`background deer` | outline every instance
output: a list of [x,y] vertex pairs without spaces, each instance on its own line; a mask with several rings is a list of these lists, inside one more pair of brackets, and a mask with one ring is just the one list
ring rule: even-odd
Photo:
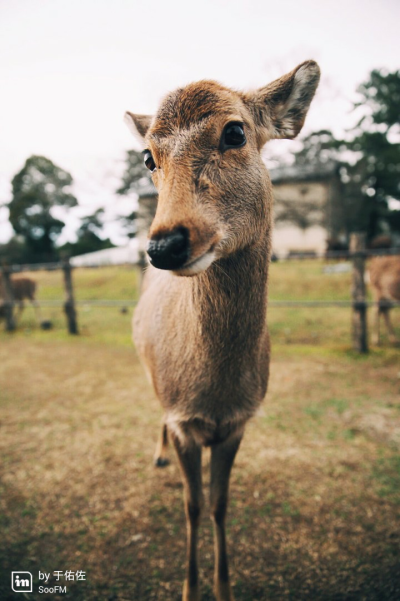
[[[183,594],[184,601],[196,601],[200,598],[198,578],[197,536],[202,504],[201,460],[202,446],[211,446],[210,506],[214,527],[215,555],[215,593],[218,601],[231,601],[225,533],[225,520],[230,472],[248,419],[253,416],[265,395],[268,381],[270,349],[266,321],[268,264],[270,252],[272,205],[271,183],[260,154],[262,146],[271,138],[293,138],[300,132],[319,80],[319,68],[315,62],[307,61],[285,76],[254,92],[241,94],[212,81],[193,83],[166,96],[154,117],[126,113],[126,119],[131,131],[144,142],[144,162],[152,173],[159,195],[157,211],[149,233],[148,253],[151,265],[144,280],[142,294],[134,316],[134,338],[138,352],[165,412],[162,440],[157,452],[164,454],[168,430],[179,459],[183,479],[187,528],[187,566]],[[158,463],[166,462],[163,455]]]
[[392,343],[397,343],[399,342],[396,336],[390,317],[391,301],[400,301],[400,256],[388,256],[386,257],[377,257],[371,260],[369,268],[369,277],[373,295],[376,305],[374,342],[378,345],[380,344],[380,317],[383,315],[387,327],[389,338]]
[[[36,318],[40,317],[40,308],[35,296],[36,292],[36,282],[29,278],[11,278],[11,284],[14,302],[18,307],[18,318],[19,318],[24,308],[24,300],[30,300],[35,310]],[[2,282],[2,277],[0,274],[0,298],[4,303],[5,295],[4,286]]]

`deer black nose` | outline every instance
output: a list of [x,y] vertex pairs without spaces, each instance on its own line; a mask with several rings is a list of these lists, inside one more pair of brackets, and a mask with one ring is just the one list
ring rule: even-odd
[[156,239],[150,239],[147,249],[151,264],[155,267],[160,269],[171,270],[177,269],[183,266],[189,257],[189,235],[186,228],[180,228],[174,231]]

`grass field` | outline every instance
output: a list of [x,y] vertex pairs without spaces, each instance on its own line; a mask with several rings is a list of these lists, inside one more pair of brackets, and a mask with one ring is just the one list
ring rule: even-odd
[[[171,465],[160,471],[151,466],[162,413],[131,346],[130,315],[115,308],[94,308],[89,301],[100,298],[132,301],[137,295],[137,271],[125,267],[74,271],[77,299],[87,302],[79,306],[80,337],[68,336],[60,308],[43,307],[43,317],[53,320],[54,330],[44,332],[37,327],[32,309],[26,309],[16,334],[0,333],[1,472],[0,489],[0,529],[1,599],[19,599],[10,589],[10,571],[31,570],[37,592],[39,571],[51,573],[50,586],[57,584],[54,571],[83,570],[87,579],[78,582],[61,579],[58,584],[67,585],[66,595],[30,593],[26,599],[121,600],[179,600],[185,553],[185,526],[179,470],[171,450]],[[362,357],[350,350],[350,308],[269,308],[269,319],[273,348],[270,389],[260,412],[249,425],[232,474],[228,532],[231,554],[231,569],[236,601],[265,600],[399,600],[400,596],[400,352],[387,344]],[[320,261],[278,263],[271,266],[270,298],[276,300],[349,299],[350,274],[324,275]],[[203,601],[212,600],[213,535],[206,506],[201,529],[200,557]],[[32,275],[39,282],[39,300],[62,298],[60,272],[42,272]],[[204,453],[204,480],[207,487],[209,452]],[[400,335],[400,311],[392,315]]]

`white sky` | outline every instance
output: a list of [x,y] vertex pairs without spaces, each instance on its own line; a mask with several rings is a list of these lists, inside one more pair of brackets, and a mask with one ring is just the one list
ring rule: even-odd
[[[124,152],[135,145],[122,121],[125,110],[141,113],[153,113],[164,94],[180,85],[202,78],[215,79],[229,86],[244,89],[264,85],[308,58],[317,59],[322,69],[322,83],[312,106],[303,132],[328,127],[339,135],[352,124],[351,101],[355,99],[355,90],[373,68],[399,69],[400,65],[400,0],[203,0],[195,2],[178,0],[0,0],[0,204],[10,200],[10,180],[31,154],[43,154],[71,173],[75,180],[75,192],[82,207],[70,212],[62,239],[72,239],[78,216],[104,206],[109,221],[108,230],[116,243],[122,241],[112,220],[116,212],[128,212],[134,200],[115,197],[114,193],[123,165]],[[11,233],[7,220],[8,211],[0,208],[0,241],[6,240]],[[268,152],[283,152],[294,143],[275,141]]]

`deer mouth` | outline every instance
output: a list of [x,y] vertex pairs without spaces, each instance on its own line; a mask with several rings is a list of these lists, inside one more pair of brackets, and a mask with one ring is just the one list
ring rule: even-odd
[[181,268],[173,270],[173,275],[184,276],[193,276],[198,274],[206,270],[214,261],[217,257],[216,253],[213,245],[211,248],[200,256],[182,266]]

